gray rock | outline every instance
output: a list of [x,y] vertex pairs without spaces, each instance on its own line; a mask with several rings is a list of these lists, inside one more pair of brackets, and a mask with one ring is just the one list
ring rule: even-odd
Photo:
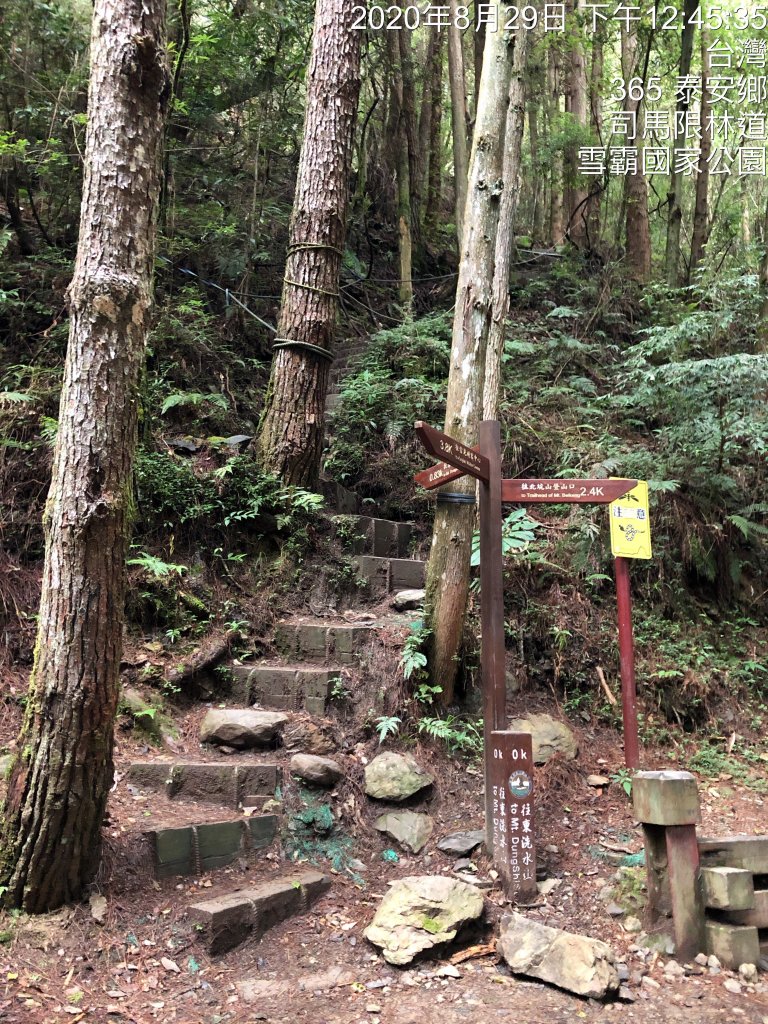
[[406,810],[405,811],[389,812],[378,817],[375,823],[375,827],[378,831],[385,832],[406,848],[417,854],[423,848],[432,833],[434,825],[432,818],[425,814]]
[[605,908],[608,914],[613,917],[619,917],[623,916],[626,912],[624,908],[616,903],[612,902]]
[[406,589],[395,594],[391,601],[391,605],[398,611],[403,611],[416,609],[422,606],[425,596],[425,591],[422,589]]
[[366,939],[381,950],[386,961],[395,965],[408,964],[421,952],[453,940],[462,925],[482,916],[484,903],[482,895],[472,886],[446,876],[427,876],[406,877],[392,883],[389,891],[384,897],[371,923],[364,933]]
[[367,795],[375,799],[399,802],[432,785],[434,781],[433,777],[421,767],[412,755],[392,752],[384,752],[376,757],[366,766],[364,788]]
[[582,996],[601,999],[619,989],[619,978],[614,963],[614,956],[609,946],[604,942],[546,926],[513,912],[502,917],[498,950],[513,972],[531,976]]
[[618,991],[618,998],[623,1002],[627,1002],[632,1003],[636,1001],[636,997],[626,985],[621,985]]
[[738,972],[743,981],[749,984],[755,984],[758,980],[758,970],[756,965],[752,963],[742,963],[739,967]]
[[724,989],[729,992],[736,995],[741,994],[742,988],[739,982],[735,979],[728,978],[724,981],[723,986]]
[[623,923],[624,930],[629,933],[639,933],[642,929],[642,923],[636,916],[628,916]]
[[464,856],[468,854],[478,846],[485,841],[485,834],[484,830],[474,830],[472,831],[462,831],[450,834],[439,841],[437,845],[441,851],[459,856]]
[[332,788],[344,775],[344,771],[338,763],[330,758],[309,754],[297,754],[292,757],[290,763],[291,773],[296,776],[313,785]]
[[574,759],[578,752],[578,745],[574,734],[568,726],[547,714],[531,714],[525,717],[512,720],[508,728],[515,732],[528,732],[532,734],[534,764],[545,764],[557,753],[561,753],[568,760]]
[[290,716],[281,712],[271,712],[246,709],[212,709],[206,715],[201,725],[200,742],[227,745],[239,749],[274,746]]

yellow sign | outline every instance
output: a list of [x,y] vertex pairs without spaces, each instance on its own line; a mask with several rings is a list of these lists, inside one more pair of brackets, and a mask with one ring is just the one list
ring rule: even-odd
[[609,504],[611,548],[614,556],[630,558],[650,559],[652,556],[648,496],[648,486],[646,481],[638,481],[637,485],[623,496]]

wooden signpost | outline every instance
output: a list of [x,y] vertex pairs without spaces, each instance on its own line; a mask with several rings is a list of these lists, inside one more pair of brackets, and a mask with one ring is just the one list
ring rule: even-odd
[[[414,426],[423,446],[440,464],[417,474],[414,480],[426,489],[434,489],[468,474],[479,480],[480,572],[481,598],[481,667],[483,686],[486,842],[509,897],[523,903],[536,897],[535,844],[533,833],[533,766],[530,735],[507,732],[503,593],[502,502],[608,504],[622,498],[638,484],[636,480],[562,479],[501,480],[500,426],[497,421],[482,421],[479,426],[479,444],[473,448],[419,421]],[[625,713],[625,748],[627,728],[634,721],[636,745],[636,718],[628,720]]]

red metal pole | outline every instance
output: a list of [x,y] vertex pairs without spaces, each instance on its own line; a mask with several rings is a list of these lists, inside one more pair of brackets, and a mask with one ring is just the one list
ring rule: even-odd
[[628,769],[637,769],[640,763],[637,715],[634,646],[632,627],[631,597],[629,571],[629,560],[623,557],[615,557],[615,564],[618,616],[618,625],[622,695],[622,707],[624,736],[625,764]]

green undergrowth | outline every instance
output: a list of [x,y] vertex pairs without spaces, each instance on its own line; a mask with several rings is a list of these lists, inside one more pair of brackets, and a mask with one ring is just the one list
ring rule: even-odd
[[354,841],[352,836],[340,827],[329,804],[321,801],[308,790],[300,789],[297,808],[288,816],[283,839],[283,846],[287,857],[294,861],[304,861],[317,865],[328,863],[334,871],[347,874],[358,884],[364,884],[363,879],[355,869],[353,851]]

